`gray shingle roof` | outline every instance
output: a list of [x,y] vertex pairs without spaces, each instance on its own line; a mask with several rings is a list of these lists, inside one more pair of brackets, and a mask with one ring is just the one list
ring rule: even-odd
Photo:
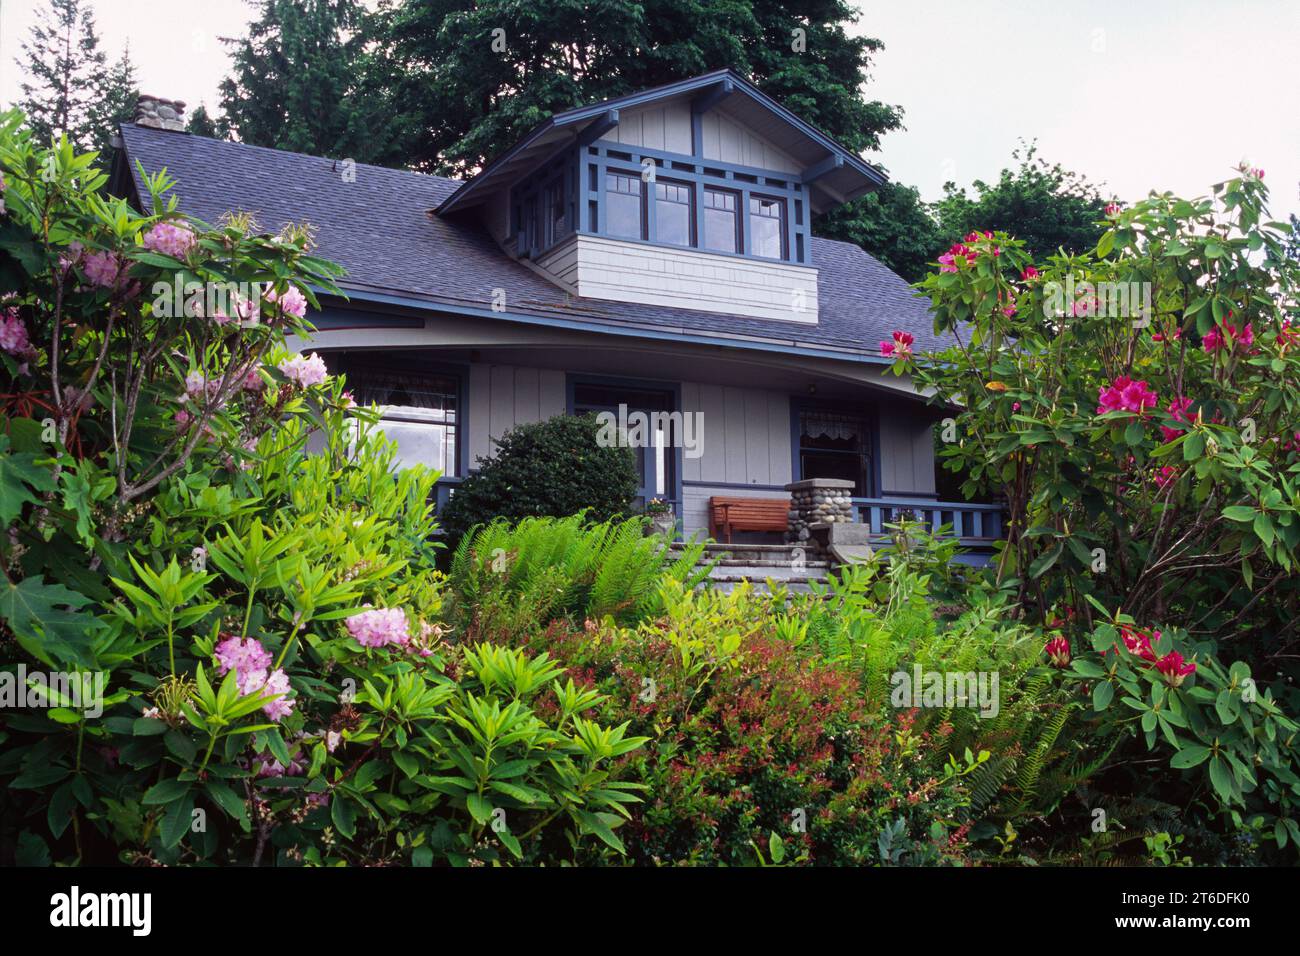
[[274,231],[287,222],[309,222],[317,228],[318,254],[348,269],[341,285],[351,291],[416,299],[438,306],[490,309],[494,289],[504,288],[510,312],[537,318],[561,318],[599,329],[645,329],[651,334],[679,334],[760,340],[794,346],[878,354],[879,342],[898,328],[914,333],[918,349],[941,347],[926,305],[901,278],[854,244],[813,238],[812,261],[819,270],[819,322],[814,326],[648,305],[573,297],[504,253],[484,228],[463,220],[451,221],[429,213],[461,185],[461,181],[357,163],[354,182],[344,182],[342,161],[126,124],[121,130],[137,193],[142,189],[136,162],[151,174],[163,168],[178,182],[175,188],[183,212],[213,223],[229,210],[253,213],[263,229]]

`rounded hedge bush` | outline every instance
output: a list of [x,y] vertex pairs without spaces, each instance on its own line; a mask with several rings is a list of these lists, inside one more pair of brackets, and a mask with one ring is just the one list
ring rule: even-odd
[[457,488],[442,516],[442,524],[450,538],[457,539],[474,526],[499,517],[514,520],[530,516],[565,517],[586,510],[591,521],[599,522],[629,511],[639,485],[634,455],[628,447],[602,447],[597,441],[599,426],[595,414],[580,416],[560,415],[545,421],[517,426],[498,440],[496,454],[479,460],[480,468]]

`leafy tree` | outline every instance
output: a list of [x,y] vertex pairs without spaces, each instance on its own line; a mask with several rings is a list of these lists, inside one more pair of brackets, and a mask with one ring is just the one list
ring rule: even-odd
[[915,188],[891,181],[879,189],[822,217],[815,225],[817,235],[856,243],[874,255],[910,283],[922,279],[947,243],[932,213]]
[[1036,145],[1031,143],[1012,152],[1012,159],[1020,161],[1017,169],[1005,168],[994,184],[975,180],[976,199],[951,183],[945,184],[945,196],[934,207],[947,242],[955,241],[973,231],[1004,231],[1024,241],[1027,251],[1035,257],[1045,257],[1063,249],[1069,252],[1082,252],[1095,246],[1105,228],[1097,224],[1103,217],[1107,201],[1096,187],[1079,174],[1047,162],[1037,155]]
[[88,135],[93,148],[100,154],[96,163],[105,169],[111,160],[111,140],[120,125],[132,119],[139,91],[135,69],[128,46],[113,66],[106,73],[96,98],[91,104],[88,111]]
[[230,129],[245,143],[311,153],[367,159],[372,153],[364,119],[368,112],[353,93],[359,77],[363,38],[359,31],[363,10],[358,0],[260,0],[260,15],[244,38],[222,40],[233,47],[234,72],[221,85],[221,104]]
[[901,124],[898,108],[864,100],[860,93],[873,54],[883,47],[879,40],[849,35],[844,28],[859,16],[845,0],[816,0],[810,3],[752,0],[705,3],[700,0],[605,0],[590,4],[543,0],[522,4],[506,0],[407,0],[383,11],[376,23],[376,47],[392,59],[370,59],[372,90],[396,108],[391,159],[431,171],[463,173],[479,167],[553,113],[729,66],[751,77],[758,86],[855,150],[877,147],[881,134]]
[[26,114],[36,140],[42,143],[66,134],[78,147],[87,148],[93,140],[92,132],[97,103],[103,98],[107,77],[104,52],[100,48],[92,12],[79,0],[49,0],[48,6],[30,32],[30,39],[22,44],[23,55],[15,61],[28,77],[21,84],[23,97],[19,105]]

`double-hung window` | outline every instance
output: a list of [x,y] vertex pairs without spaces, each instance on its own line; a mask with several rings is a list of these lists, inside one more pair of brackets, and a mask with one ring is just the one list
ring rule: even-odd
[[684,246],[692,246],[694,213],[693,206],[693,191],[690,185],[660,179],[654,183],[655,197],[655,240],[660,243]]
[[629,239],[645,239],[643,185],[639,176],[608,171],[606,175],[605,193],[606,199],[606,233],[611,237]]
[[781,259],[786,257],[785,242],[785,204],[782,199],[755,195],[750,195],[749,230],[750,254],[761,257]]
[[707,250],[728,253],[737,253],[739,244],[738,195],[730,190],[706,187],[704,193],[703,226],[704,231],[703,246]]

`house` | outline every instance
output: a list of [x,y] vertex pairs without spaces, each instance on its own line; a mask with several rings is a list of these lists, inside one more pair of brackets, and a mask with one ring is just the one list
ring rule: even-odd
[[124,124],[114,186],[139,195],[138,168],[170,171],[184,212],[212,222],[231,210],[250,212],[265,229],[307,220],[317,227],[318,254],[345,265],[347,298],[324,299],[310,347],[347,376],[358,401],[379,403],[402,457],[441,469],[440,496],[446,497],[509,427],[555,415],[588,411],[666,413],[637,450],[643,497],[670,501],[687,535],[709,527],[712,498],[788,499],[787,484],[808,479],[839,479],[851,516],[877,530],[901,508],[911,508],[935,524],[952,522],[973,545],[998,537],[996,507],[937,501],[933,429],[938,414],[879,350],[895,329],[911,332],[918,350],[943,346],[925,306],[903,280],[857,246],[813,236],[812,217],[884,184],[885,175],[727,69],[646,91],[552,116],[467,182],[203,138],[180,131],[183,105],[149,98],[134,124]]

